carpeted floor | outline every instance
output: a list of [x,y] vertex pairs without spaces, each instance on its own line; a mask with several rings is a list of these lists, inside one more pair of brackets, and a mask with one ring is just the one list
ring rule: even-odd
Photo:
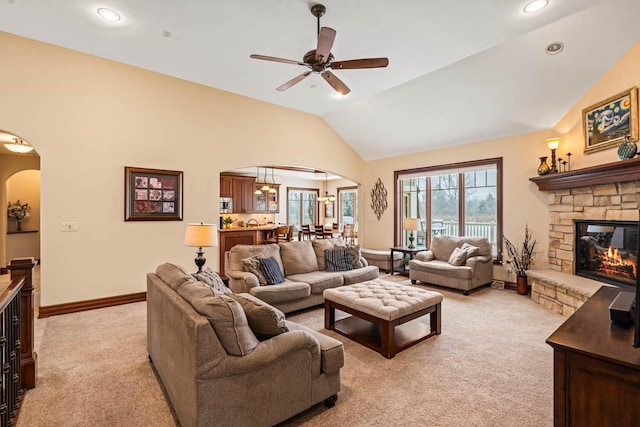
[[[335,408],[327,409],[321,404],[287,421],[284,425],[406,426],[415,425],[454,426],[551,426],[553,422],[552,385],[552,350],[544,341],[566,319],[539,306],[513,291],[483,288],[466,297],[460,293],[433,287],[443,294],[442,333],[389,359],[341,336],[323,329],[323,311],[319,308],[293,314],[286,317],[339,339],[345,345],[346,363],[342,371],[342,387]],[[26,392],[17,426],[173,426],[177,423],[146,355],[146,303],[136,303],[109,308],[36,320],[36,349],[38,353],[37,388]]]

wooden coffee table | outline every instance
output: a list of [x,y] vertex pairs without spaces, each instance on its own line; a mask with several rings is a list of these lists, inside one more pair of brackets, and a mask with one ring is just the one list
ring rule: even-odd
[[[398,353],[430,337],[441,333],[441,302],[443,298],[440,293],[411,286],[401,285],[379,279],[325,290],[323,294],[325,301],[325,328],[334,331],[378,352],[387,358],[392,358]],[[335,314],[336,309],[352,315],[344,319],[336,320]],[[430,314],[429,325],[414,319]]]

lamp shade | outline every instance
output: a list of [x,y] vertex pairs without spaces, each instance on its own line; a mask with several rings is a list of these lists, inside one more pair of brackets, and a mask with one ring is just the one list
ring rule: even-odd
[[558,148],[560,143],[560,138],[550,138],[552,139],[547,139],[546,142],[549,149],[553,150]]
[[403,222],[403,229],[406,230],[412,231],[419,230],[419,219],[415,218],[405,218]]
[[202,223],[198,224],[192,223],[186,225],[184,244],[185,246],[200,247],[205,247],[218,246],[218,237],[216,231],[216,226],[213,224],[204,224]]

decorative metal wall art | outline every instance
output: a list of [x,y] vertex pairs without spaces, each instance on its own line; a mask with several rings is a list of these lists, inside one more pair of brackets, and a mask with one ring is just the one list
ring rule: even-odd
[[371,207],[375,214],[378,220],[379,220],[388,206],[387,201],[387,191],[384,186],[379,177],[376,183],[371,191]]

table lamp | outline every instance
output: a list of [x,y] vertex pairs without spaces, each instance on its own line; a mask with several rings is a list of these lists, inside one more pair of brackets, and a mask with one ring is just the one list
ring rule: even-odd
[[185,246],[198,247],[197,256],[195,259],[195,263],[198,268],[198,273],[202,272],[202,268],[206,262],[206,258],[203,257],[204,252],[202,250],[203,247],[207,247],[218,246],[218,237],[216,232],[216,228],[214,224],[209,224],[199,223],[201,224],[189,223],[186,228],[184,243]]
[[414,231],[419,230],[419,219],[415,218],[405,218],[403,222],[403,230],[409,231],[409,236],[408,238],[409,242],[408,249],[414,249],[415,247],[414,243],[413,243],[415,239],[414,235]]

